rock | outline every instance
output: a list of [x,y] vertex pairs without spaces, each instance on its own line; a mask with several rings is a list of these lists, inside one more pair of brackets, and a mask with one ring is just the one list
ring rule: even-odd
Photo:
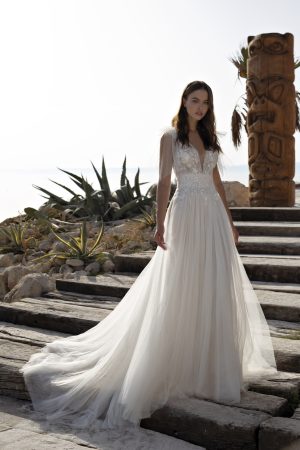
[[28,261],[33,261],[33,260],[45,255],[45,252],[40,250],[39,251],[31,250],[30,252],[30,249],[27,253],[27,257]]
[[55,258],[51,260],[51,266],[54,267],[59,267],[65,264],[65,259],[59,258]]
[[5,272],[7,275],[7,280],[8,290],[10,290],[14,288],[14,287],[19,281],[22,277],[30,273],[33,273],[31,269],[25,266],[19,265],[15,265],[17,266],[13,266],[6,268]]
[[64,275],[69,274],[73,272],[73,268],[67,264],[62,264],[64,265],[60,266],[59,273],[63,274]]
[[96,261],[87,265],[85,269],[89,276],[90,275],[97,275],[100,271],[100,263]]
[[61,252],[66,250],[66,245],[59,241],[58,241],[54,243],[52,247],[53,252]]
[[122,223],[122,224],[112,227],[106,230],[106,234],[109,235],[121,235],[126,233],[128,229],[128,223]]
[[84,262],[82,260],[73,258],[69,258],[66,260],[66,264],[76,269],[82,269],[80,268],[84,267]]
[[145,251],[147,250],[151,250],[152,248],[152,246],[150,242],[148,241],[146,241],[140,244],[140,249]]
[[67,239],[70,237],[76,238],[80,236],[80,230],[78,229],[79,230],[69,231],[66,233],[62,233],[61,236],[63,239],[69,240]]
[[24,255],[25,254],[18,254],[14,255],[14,262],[17,263],[21,263],[23,259]]
[[115,270],[115,264],[109,259],[107,259],[107,260],[103,262],[102,267],[103,272],[114,272]]
[[68,273],[63,275],[63,278],[67,280],[68,279],[74,279],[76,275],[76,272],[72,272],[74,273]]
[[83,276],[87,276],[88,275],[86,271],[84,270],[79,270],[74,273],[75,278]]
[[138,248],[140,248],[141,244],[142,243],[134,240],[131,241],[128,241],[126,245],[126,247],[130,250]]
[[223,181],[223,185],[225,190],[226,198],[229,207],[230,206],[249,206],[249,192],[248,187],[237,181]]
[[12,253],[6,253],[8,254],[4,254],[0,255],[0,267],[8,267],[12,265],[15,261],[14,254]]
[[41,262],[36,264],[31,264],[26,267],[30,268],[31,273],[44,273],[49,272],[49,271],[51,267],[51,263],[48,259],[48,261]]
[[23,298],[28,297],[38,297],[42,295],[42,293],[50,291],[55,289],[55,282],[46,274],[38,274],[34,273],[25,275],[10,292],[5,295],[4,301],[9,302]]
[[1,273],[0,276],[0,298],[2,298],[6,295],[8,291],[7,280],[7,275],[5,273]]
[[59,268],[55,266],[54,266],[48,271],[48,275],[52,277],[54,275],[58,273],[59,273]]
[[38,247],[40,251],[47,252],[51,250],[52,248],[52,243],[48,240],[43,240],[39,245],[39,247]]

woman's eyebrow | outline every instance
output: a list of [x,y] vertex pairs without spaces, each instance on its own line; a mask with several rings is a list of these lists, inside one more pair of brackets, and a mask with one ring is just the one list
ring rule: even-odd
[[[200,99],[196,97],[192,97],[192,99],[200,100]],[[208,99],[204,100],[202,101],[208,101]]]

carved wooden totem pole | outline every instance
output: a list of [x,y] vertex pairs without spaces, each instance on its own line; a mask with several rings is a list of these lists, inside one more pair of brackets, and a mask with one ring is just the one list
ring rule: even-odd
[[248,37],[247,89],[248,114],[247,118],[249,165],[249,193],[251,206],[293,206],[295,201],[295,186],[293,180],[295,172],[295,148],[294,137],[296,116],[295,107],[293,38],[292,34],[269,33]]

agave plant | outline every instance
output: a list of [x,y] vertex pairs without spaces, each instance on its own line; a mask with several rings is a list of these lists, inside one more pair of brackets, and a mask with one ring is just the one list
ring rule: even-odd
[[91,163],[100,186],[100,190],[95,190],[91,184],[84,177],[62,169],[58,169],[68,175],[72,182],[83,191],[83,194],[78,194],[68,187],[51,179],[50,181],[59,186],[72,195],[71,199],[68,201],[39,186],[33,186],[46,195],[47,202],[58,208],[70,212],[74,217],[85,218],[94,218],[108,221],[131,216],[138,213],[140,205],[152,204],[154,198],[147,192],[144,197],[140,191],[140,187],[143,183],[139,183],[139,168],[135,176],[134,186],[132,188],[126,174],[126,155],[122,167],[120,183],[120,188],[113,192],[111,192],[107,176],[104,158],[102,158],[102,173],[100,174],[92,162]]
[[133,216],[139,213],[141,206],[146,205],[152,205],[154,200],[153,196],[149,194],[150,190],[147,191],[146,195],[142,195],[140,190],[140,186],[148,182],[139,183],[139,175],[140,171],[139,168],[135,176],[134,185],[132,188],[126,174],[126,155],[122,166],[122,170],[120,182],[120,189],[116,190],[112,195],[117,202],[120,206],[120,208],[115,210],[113,215],[113,219],[118,219]]
[[26,219],[31,220],[35,220],[40,224],[45,226],[45,231],[53,229],[58,229],[58,226],[51,222],[48,216],[42,212],[34,208],[28,207],[23,209],[26,215]]
[[106,204],[104,196],[101,191],[95,190],[91,184],[83,176],[79,176],[71,172],[61,169],[60,170],[68,175],[73,183],[83,191],[83,194],[78,194],[68,187],[62,184],[52,180],[49,180],[62,188],[72,195],[71,199],[68,201],[39,186],[33,186],[36,188],[48,196],[49,197],[45,197],[49,203],[50,202],[59,209],[68,209],[70,213],[76,217],[91,217],[96,218],[103,217],[108,209],[108,205]]
[[145,209],[144,208],[140,208],[140,209],[142,213],[142,217],[140,218],[133,218],[132,220],[143,224],[147,226],[150,226],[152,230],[156,225],[156,203],[154,203],[151,209],[150,213]]
[[8,239],[8,244],[4,245],[0,247],[0,253],[6,253],[11,252],[16,254],[20,254],[25,253],[28,248],[30,242],[35,241],[33,237],[29,237],[28,239],[25,239],[25,234],[27,227],[21,223],[16,224],[10,224],[9,226],[0,228],[0,233],[7,241]]
[[75,238],[71,236],[65,237],[61,236],[52,229],[52,232],[60,243],[61,242],[65,246],[65,250],[60,251],[56,251],[50,252],[43,256],[35,259],[37,261],[45,258],[60,259],[66,259],[71,258],[80,259],[85,262],[89,262],[95,260],[101,261],[107,258],[107,252],[100,252],[101,241],[104,233],[104,225],[101,221],[100,229],[97,237],[94,242],[90,242],[88,238],[87,225],[85,221],[81,224],[79,237]]
[[[248,136],[247,123],[248,107],[246,94],[243,94],[239,99],[236,105],[232,114],[231,123],[231,132],[233,144],[237,149],[241,144],[241,130],[243,126]],[[228,58],[234,65],[238,71],[238,79],[243,78],[247,79],[247,61],[249,56],[248,53],[248,47],[242,45],[238,51],[235,56]],[[300,131],[300,117],[299,113],[300,105],[300,92],[296,91],[295,101],[296,115],[296,124],[295,129]],[[294,59],[294,69],[296,70],[300,65],[300,59]],[[239,103],[242,102],[242,105]]]

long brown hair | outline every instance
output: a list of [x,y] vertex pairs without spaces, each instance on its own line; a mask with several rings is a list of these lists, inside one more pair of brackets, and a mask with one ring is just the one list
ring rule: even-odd
[[216,125],[213,102],[213,94],[211,88],[203,81],[193,81],[187,85],[183,92],[178,113],[172,118],[172,125],[177,131],[177,140],[183,145],[189,145],[189,141],[188,134],[189,130],[188,121],[188,114],[182,100],[186,100],[189,95],[196,90],[203,89],[208,93],[208,110],[204,117],[197,122],[196,128],[203,141],[205,148],[211,148],[215,151],[222,152],[216,132]]

